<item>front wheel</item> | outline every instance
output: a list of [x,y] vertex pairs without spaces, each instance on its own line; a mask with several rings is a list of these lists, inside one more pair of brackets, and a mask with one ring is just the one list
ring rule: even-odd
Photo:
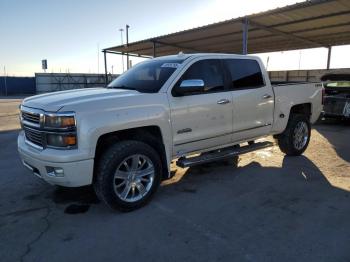
[[308,116],[299,114],[294,114],[296,115],[291,115],[286,128],[284,132],[276,137],[277,139],[280,150],[287,155],[294,156],[301,155],[306,149],[309,143],[310,139],[311,131],[311,127],[310,122]]
[[159,186],[161,178],[161,162],[158,154],[153,148],[143,142],[135,141],[123,141],[115,144],[108,149],[101,157],[97,166],[94,187],[98,197],[110,207],[122,211],[131,211],[145,205],[151,198]]

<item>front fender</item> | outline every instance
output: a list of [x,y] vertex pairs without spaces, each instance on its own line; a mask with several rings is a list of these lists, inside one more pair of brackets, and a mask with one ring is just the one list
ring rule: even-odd
[[154,105],[141,108],[139,107],[132,107],[115,110],[108,110],[101,112],[92,112],[79,114],[78,125],[78,146],[89,150],[91,157],[94,157],[98,140],[103,135],[114,132],[136,128],[150,126],[156,126],[160,128],[163,142],[165,149],[167,162],[169,166],[171,161],[172,137],[172,132],[170,124],[170,117],[168,108],[160,105]]

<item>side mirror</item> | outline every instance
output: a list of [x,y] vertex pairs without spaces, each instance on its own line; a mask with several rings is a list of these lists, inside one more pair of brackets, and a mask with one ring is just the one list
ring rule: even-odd
[[181,96],[189,93],[193,93],[202,92],[204,91],[204,87],[205,85],[203,80],[201,79],[191,79],[187,80],[183,80],[178,88],[176,88],[176,93]]

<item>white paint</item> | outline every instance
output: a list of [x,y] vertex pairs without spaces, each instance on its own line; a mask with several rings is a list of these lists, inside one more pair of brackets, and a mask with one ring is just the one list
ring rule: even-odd
[[[96,144],[100,136],[112,132],[147,126],[156,126],[160,128],[169,168],[172,159],[176,158],[178,154],[190,154],[196,152],[203,152],[259,138],[271,134],[282,133],[287,124],[290,108],[294,105],[305,103],[312,103],[312,109],[311,123],[316,121],[322,109],[321,100],[321,85],[312,83],[289,86],[288,85],[272,87],[261,61],[258,57],[250,56],[215,54],[195,54],[188,57],[175,71],[158,93],[149,94],[128,90],[97,88],[67,91],[41,95],[28,98],[23,101],[23,105],[48,111],[72,111],[76,113],[78,144],[78,149],[72,150],[63,150],[45,149],[41,151],[33,148],[25,143],[23,133],[19,135],[18,146],[21,157],[25,158],[37,168],[42,171],[48,163],[56,163],[55,167],[65,167],[72,174],[81,174],[74,177],[74,184],[69,180],[63,183],[60,179],[60,186],[65,183],[69,186],[85,185],[92,180],[92,167],[81,166],[76,163],[90,163],[95,155]],[[179,97],[172,97],[171,90],[177,81],[189,66],[199,60],[208,59],[235,59],[255,59],[261,66],[265,80],[265,86],[261,88],[241,91],[229,91],[207,94]],[[222,99],[228,99],[230,103],[220,105],[216,102]],[[189,127],[191,132],[179,134],[176,132]],[[263,100],[263,94],[270,94],[271,98]],[[282,112],[286,117],[279,117]],[[241,129],[250,129],[245,131]]]

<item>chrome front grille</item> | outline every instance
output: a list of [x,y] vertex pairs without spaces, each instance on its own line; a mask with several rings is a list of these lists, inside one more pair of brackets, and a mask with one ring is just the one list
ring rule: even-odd
[[21,112],[22,116],[22,119],[25,121],[27,121],[34,124],[39,125],[40,125],[40,114],[38,113],[23,111]]
[[38,130],[36,130],[25,126],[23,127],[25,135],[25,136],[27,140],[28,141],[42,148],[44,147],[44,145],[43,141],[44,141],[42,133]]
[[24,131],[26,142],[28,142],[37,147],[43,149],[44,147],[45,140],[44,133],[41,132],[41,128],[43,119],[43,111],[38,109],[29,108],[29,107],[22,106],[20,107],[21,113],[21,124]]

